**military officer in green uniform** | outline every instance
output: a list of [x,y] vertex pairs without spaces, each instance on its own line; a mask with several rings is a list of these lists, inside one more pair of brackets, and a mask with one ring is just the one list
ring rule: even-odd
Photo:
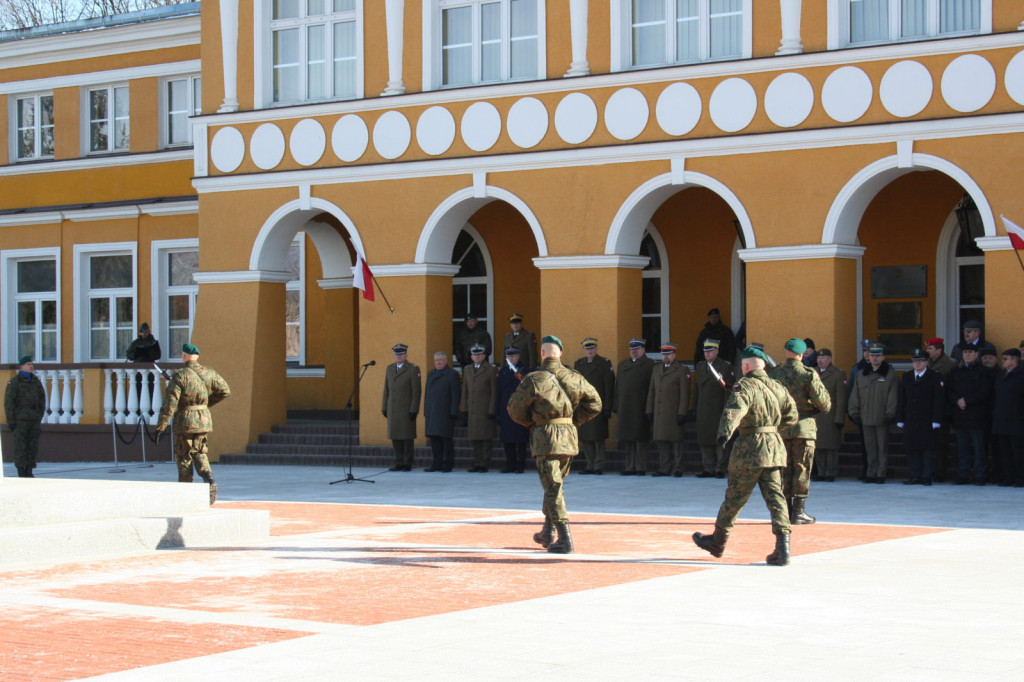
[[537,367],[537,345],[536,338],[533,332],[523,329],[523,317],[518,313],[513,313],[509,318],[511,331],[505,334],[504,343],[505,348],[515,348],[519,350],[521,359],[528,371],[533,372]]
[[833,364],[833,355],[830,349],[824,348],[817,352],[816,362],[818,369],[818,376],[829,395],[831,402],[830,410],[816,414],[817,431],[815,446],[815,455],[816,469],[819,479],[830,482],[834,481],[838,473],[838,451],[842,441],[842,430],[845,423],[848,393],[847,379],[844,371]]
[[390,467],[389,471],[412,471],[414,443],[417,433],[416,422],[420,406],[421,388],[421,375],[419,367],[407,360],[408,345],[399,343],[392,347],[394,362],[387,365],[382,400],[382,412],[387,420],[387,437],[392,440],[396,463]]
[[566,367],[561,362],[563,346],[558,336],[543,336],[541,347],[542,366],[540,370],[528,374],[509,400],[507,411],[516,422],[531,429],[531,448],[544,490],[543,509],[545,520],[541,531],[534,535],[534,540],[553,553],[571,553],[573,549],[563,491],[563,481],[569,475],[572,459],[578,452],[578,436],[577,427],[595,417],[602,409],[601,399],[597,391],[580,373]]
[[156,428],[158,433],[162,433],[173,419],[174,448],[179,482],[191,483],[193,479],[193,468],[210,487],[210,504],[215,503],[217,496],[217,485],[213,477],[208,457],[208,433],[214,430],[210,408],[230,396],[230,389],[227,383],[214,369],[198,363],[200,350],[192,343],[185,343],[182,348],[182,369],[176,371],[168,383]]
[[769,377],[764,370],[767,358],[760,344],[751,344],[742,352],[742,370],[744,375],[736,384],[729,396],[719,424],[718,443],[724,445],[737,429],[738,434],[732,448],[729,463],[728,487],[717,517],[713,535],[693,533],[693,542],[716,557],[722,557],[734,521],[748,500],[756,484],[759,488],[772,517],[772,530],[776,537],[775,551],[766,557],[767,564],[784,566],[789,563],[791,526],[785,499],[782,492],[781,472],[786,463],[786,449],[778,430],[797,425],[799,417],[796,405],[784,386]]
[[468,437],[472,444],[474,455],[473,465],[468,471],[484,473],[488,471],[493,448],[493,441],[497,434],[496,410],[497,392],[497,369],[486,360],[485,348],[480,344],[470,349],[471,359],[470,364],[464,367],[462,372],[463,378],[461,389],[461,411],[465,414],[468,431]]
[[727,466],[727,458],[724,447],[717,444],[717,429],[728,393],[734,383],[735,377],[732,363],[720,357],[719,352],[720,348],[719,341],[715,339],[705,339],[702,346],[704,359],[695,366],[693,400],[695,412],[698,444],[701,450],[703,471],[698,474],[698,478],[717,477],[724,478]]
[[586,467],[578,473],[602,475],[606,462],[606,441],[609,436],[608,423],[614,398],[615,377],[613,367],[610,360],[598,354],[598,342],[596,338],[588,337],[581,342],[585,356],[576,360],[574,367],[597,391],[602,401],[602,411],[598,416],[582,425],[578,429],[580,448],[585,457]]
[[639,338],[632,338],[629,343],[629,357],[618,364],[616,375],[616,386],[613,410],[618,418],[614,437],[619,440],[625,452],[626,460],[622,475],[646,475],[650,432],[649,424],[645,417],[646,398],[655,362],[646,356],[646,340]]
[[662,362],[653,369],[646,400],[646,417],[652,425],[653,439],[657,442],[659,450],[659,468],[651,473],[654,477],[671,475],[682,477],[684,468],[684,428],[689,406],[689,392],[690,376],[687,367],[676,360],[677,345],[667,341],[661,346]]
[[800,418],[798,424],[781,432],[787,449],[787,466],[783,474],[783,492],[790,505],[792,522],[796,524],[810,524],[815,522],[815,518],[807,513],[805,509],[813,466],[815,441],[817,430],[816,414],[831,411],[831,398],[815,371],[803,364],[803,356],[807,349],[806,341],[793,337],[785,343],[785,362],[771,371],[770,376],[784,385],[796,403]]
[[46,397],[44,387],[34,372],[33,356],[25,355],[20,358],[18,372],[8,382],[5,393],[5,411],[8,428],[13,431],[14,445],[14,460],[19,477],[34,477],[33,470],[36,465],[36,459],[41,431],[41,422],[46,410]]
[[465,316],[465,327],[460,331],[456,341],[453,355],[457,358],[460,367],[464,367],[471,363],[470,349],[476,346],[482,346],[485,350],[485,357],[490,357],[492,350],[492,340],[490,334],[479,323],[475,314],[471,313]]

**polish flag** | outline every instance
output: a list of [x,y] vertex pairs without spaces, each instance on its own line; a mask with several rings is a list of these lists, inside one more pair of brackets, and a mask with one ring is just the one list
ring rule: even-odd
[[357,265],[354,269],[353,285],[362,291],[363,298],[371,302],[375,300],[373,285],[373,276],[368,265],[363,257],[359,255]]
[[1009,220],[1004,216],[1001,215],[1001,217],[1013,248],[1019,251],[1024,250],[1024,228],[1023,228]]

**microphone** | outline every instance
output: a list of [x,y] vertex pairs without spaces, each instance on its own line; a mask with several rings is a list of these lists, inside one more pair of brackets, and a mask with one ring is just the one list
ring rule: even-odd
[[375,360],[371,360],[371,361],[361,366],[365,367],[373,366],[376,364]]

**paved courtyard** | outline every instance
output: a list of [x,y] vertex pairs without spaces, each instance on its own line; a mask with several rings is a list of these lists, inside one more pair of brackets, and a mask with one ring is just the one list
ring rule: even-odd
[[[1024,592],[1018,588],[1024,557],[1024,489],[992,487],[868,485],[850,481],[814,484],[808,509],[820,523],[794,528],[792,566],[768,567],[763,558],[774,547],[767,512],[755,492],[720,561],[697,549],[688,539],[695,530],[709,532],[726,484],[720,479],[572,476],[565,486],[577,552],[566,556],[543,553],[530,539],[540,523],[537,475],[354,471],[376,482],[337,483],[346,473],[336,468],[214,465],[221,492],[217,507],[269,509],[272,535],[266,541],[92,559],[73,563],[23,565],[0,571],[0,679],[7,680],[442,680],[649,680],[668,679],[901,680],[1024,679],[1024,657],[1015,644],[1024,628]],[[174,465],[164,463],[112,473],[109,465],[41,464],[37,476],[165,481],[176,478]]]

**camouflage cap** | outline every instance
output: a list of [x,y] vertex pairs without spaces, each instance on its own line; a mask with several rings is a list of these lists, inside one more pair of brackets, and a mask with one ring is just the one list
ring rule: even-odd
[[552,335],[545,335],[540,342],[543,344],[548,343],[552,343],[557,345],[561,349],[563,349],[563,345],[561,339],[556,336]]
[[200,353],[198,347],[191,343],[185,343],[182,347],[182,352],[186,354],[195,355],[199,355]]

